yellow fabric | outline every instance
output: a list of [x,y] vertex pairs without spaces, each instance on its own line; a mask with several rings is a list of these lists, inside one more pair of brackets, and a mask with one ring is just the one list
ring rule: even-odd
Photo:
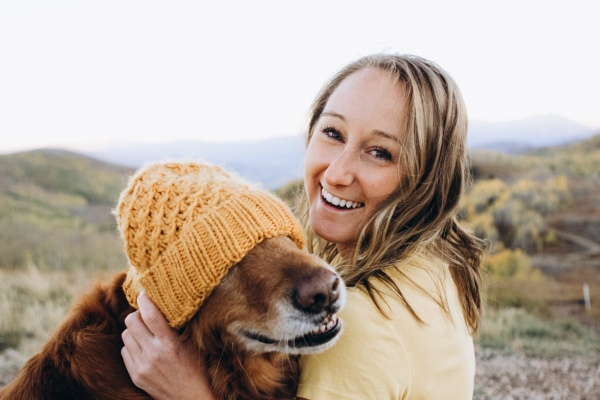
[[[465,324],[456,289],[446,264],[434,257],[421,257],[397,266],[409,277],[405,277],[392,268],[388,271],[418,316],[423,320],[422,324],[413,317],[397,295],[380,283],[372,282],[384,291],[385,301],[379,301],[390,320],[380,313],[367,293],[356,288],[349,289],[347,303],[340,315],[346,327],[339,341],[330,349],[321,354],[301,356],[301,372],[298,397],[312,400],[331,399],[357,400],[374,399],[430,399],[435,400],[472,399],[475,365],[473,340]],[[448,315],[433,299],[447,303]],[[430,294],[423,293],[410,280],[418,284]]]
[[123,288],[129,303],[136,308],[138,294],[143,289],[161,310],[172,327],[179,328],[194,315],[204,300],[232,266],[238,262],[257,244],[266,238],[278,236],[290,236],[302,249],[304,241],[303,230],[300,223],[283,202],[271,194],[252,186],[238,177],[217,166],[192,162],[166,162],[150,164],[142,168],[131,177],[128,185],[121,194],[115,213],[130,265]]

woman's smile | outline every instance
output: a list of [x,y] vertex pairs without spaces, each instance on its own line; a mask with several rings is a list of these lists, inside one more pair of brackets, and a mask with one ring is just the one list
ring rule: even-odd
[[345,199],[335,196],[327,191],[327,190],[321,187],[321,193],[323,201],[330,205],[334,206],[336,208],[344,210],[344,209],[349,210],[364,207],[364,203],[354,201]]

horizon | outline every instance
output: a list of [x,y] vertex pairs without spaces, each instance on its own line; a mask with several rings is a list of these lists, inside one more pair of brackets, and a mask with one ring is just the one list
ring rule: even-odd
[[[116,149],[125,149],[134,146],[155,146],[175,144],[202,144],[217,145],[230,143],[235,144],[253,144],[273,140],[299,137],[304,136],[303,131],[292,134],[283,134],[276,136],[265,137],[229,138],[192,138],[170,138],[166,137],[155,140],[122,141],[111,142],[107,141],[76,145],[65,143],[53,145],[25,146],[27,147],[4,150],[0,145],[0,155],[7,155],[22,152],[41,150],[62,150],[85,154],[97,154]],[[523,118],[515,120],[499,121],[469,121],[470,129],[475,125],[480,127],[485,126],[491,130],[495,127],[511,124],[516,126],[530,122],[538,122],[545,119],[558,119],[562,122],[568,122],[587,130],[582,136],[576,136],[574,140],[584,140],[590,136],[600,135],[600,127],[592,128],[577,121],[567,119],[559,115],[548,113]],[[471,134],[468,138],[468,146],[475,148],[479,146],[497,143],[528,143],[527,139],[519,140],[509,137],[505,140],[497,140],[493,139],[483,140],[481,136],[473,138]],[[574,138],[565,135],[562,140],[556,139],[556,144],[567,143]]]
[[[467,147],[471,149],[490,149],[496,145],[524,145],[530,148],[567,145],[572,142],[583,141],[600,134],[600,128],[592,129],[576,121],[569,120],[555,114],[545,114],[512,121],[489,122],[485,121],[469,121],[469,130],[476,126],[478,136],[473,136],[473,132],[468,134]],[[27,151],[46,150],[67,151],[93,157],[99,155],[103,157],[113,151],[131,150],[134,146],[141,146],[140,155],[147,151],[154,151],[160,146],[165,146],[165,150],[187,146],[191,149],[199,149],[195,146],[202,145],[217,146],[230,144],[238,146],[246,144],[253,145],[276,140],[297,139],[303,139],[304,132],[294,134],[266,137],[214,140],[203,138],[165,138],[155,141],[144,141],[128,142],[124,141],[99,143],[95,146],[73,146],[68,144],[64,145],[34,146],[5,151],[0,148],[0,155],[8,155]],[[551,119],[560,122],[574,124],[561,131],[565,134],[556,137],[557,131],[550,132],[548,137],[534,135],[535,140],[530,140],[518,134],[531,122],[538,126],[529,126],[533,134],[540,134],[540,128],[545,129],[541,121],[547,121]],[[517,131],[510,134],[508,133],[500,139],[493,137],[480,135],[482,130],[492,133],[511,125]],[[573,127],[582,129],[573,133]],[[196,157],[192,154],[186,153],[186,157]],[[547,122],[544,126],[550,126]]]

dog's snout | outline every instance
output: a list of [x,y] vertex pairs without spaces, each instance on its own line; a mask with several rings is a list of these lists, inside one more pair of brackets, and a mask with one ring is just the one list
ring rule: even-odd
[[295,288],[294,295],[294,305],[299,309],[308,312],[317,314],[326,310],[330,312],[336,312],[332,308],[333,304],[338,300],[339,294],[338,290],[340,283],[340,279],[336,273],[326,268],[318,268],[300,279]]

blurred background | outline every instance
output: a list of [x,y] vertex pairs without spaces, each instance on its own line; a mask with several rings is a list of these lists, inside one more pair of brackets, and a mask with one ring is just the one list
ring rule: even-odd
[[254,1],[190,2],[107,1],[94,3],[60,0],[52,2],[3,0],[0,11],[0,387],[10,380],[25,359],[38,350],[80,292],[124,268],[126,264],[111,212],[130,173],[145,162],[172,157],[203,158],[224,165],[289,200],[301,188],[303,140],[308,109],[320,86],[337,70],[360,56],[379,52],[416,54],[435,61],[450,73],[461,88],[470,114],[469,141],[473,180],[462,207],[461,220],[479,236],[490,241],[492,250],[486,264],[486,315],[477,344],[478,362],[475,399],[531,398],[600,398],[600,209],[600,106],[599,2],[519,1],[492,2],[470,1]]

